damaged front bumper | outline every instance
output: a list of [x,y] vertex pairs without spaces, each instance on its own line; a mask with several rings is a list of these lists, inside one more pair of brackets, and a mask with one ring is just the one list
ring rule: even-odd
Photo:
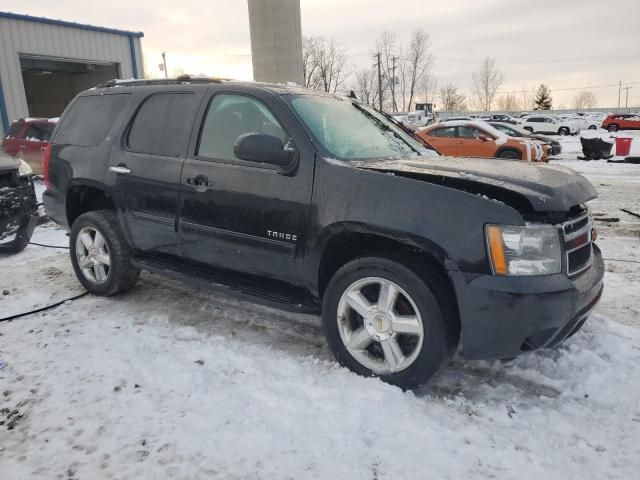
[[39,220],[37,213],[37,202],[32,178],[28,176],[19,176],[14,172],[3,174],[0,178],[0,253],[7,253],[21,250],[29,242],[32,233]]
[[561,274],[533,277],[504,277],[451,272],[455,287],[460,312],[462,356],[469,359],[501,359],[514,357],[522,353],[540,348],[555,346],[579,330],[601,297],[603,289],[604,263],[599,248],[593,244],[593,260],[589,268],[574,278]]

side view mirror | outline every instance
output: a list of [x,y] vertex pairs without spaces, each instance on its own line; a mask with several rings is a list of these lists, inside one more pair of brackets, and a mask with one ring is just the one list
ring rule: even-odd
[[296,151],[292,149],[285,149],[282,140],[274,136],[262,133],[247,133],[238,137],[233,148],[235,156],[242,160],[259,163],[263,163],[278,166],[281,174],[286,174],[290,173],[294,170],[298,163]]

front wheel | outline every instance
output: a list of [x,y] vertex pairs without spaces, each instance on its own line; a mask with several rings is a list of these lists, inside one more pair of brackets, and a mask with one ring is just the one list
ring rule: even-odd
[[516,150],[504,150],[498,154],[497,158],[506,159],[517,160],[521,159],[521,157],[520,153],[515,151]]
[[565,136],[570,134],[570,130],[569,129],[565,127],[562,127],[558,129],[558,134],[562,136]]
[[525,127],[527,126],[523,127],[523,129],[528,131],[529,132],[533,133],[533,131],[534,131],[532,127]]
[[114,211],[106,210],[86,212],[79,216],[73,224],[70,235],[70,257],[77,278],[88,292],[101,296],[110,296],[127,290],[133,287],[139,277],[140,271],[131,265],[132,250],[127,243],[121,230],[117,216]]
[[608,126],[608,131],[611,132],[617,132],[618,130],[618,126],[614,124]]
[[379,257],[368,257],[355,260],[341,267],[331,280],[324,295],[322,308],[323,328],[330,349],[340,364],[363,376],[378,376],[384,381],[406,389],[414,388],[428,381],[440,367],[452,354],[457,344],[457,333],[452,329],[451,310],[447,301],[448,297],[437,278],[426,272],[419,273],[397,261]]

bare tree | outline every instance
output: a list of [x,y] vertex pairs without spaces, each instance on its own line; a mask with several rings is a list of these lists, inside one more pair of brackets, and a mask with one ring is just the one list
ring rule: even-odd
[[348,63],[348,58],[346,48],[340,45],[333,39],[328,39],[324,37],[305,37],[303,40],[303,63],[304,83],[307,88],[318,89],[334,93],[342,86],[350,73]]
[[466,98],[463,93],[459,93],[457,87],[450,83],[449,84],[440,88],[439,95],[441,103],[440,111],[463,111],[467,109],[466,102]]
[[406,88],[403,92],[403,110],[406,108],[410,109],[420,81],[426,75],[428,75],[433,66],[434,60],[434,55],[430,52],[431,40],[429,34],[422,29],[418,29],[413,33],[406,56],[405,62],[408,66],[407,71],[409,79],[408,84],[408,90],[409,96],[408,101],[405,106],[405,96]]
[[520,102],[517,96],[513,94],[508,93],[503,95],[499,97],[497,103],[499,109],[503,111],[512,112],[520,110]]
[[305,36],[302,40],[303,66],[303,70],[304,86],[307,88],[317,88],[317,77],[316,73],[317,69],[317,59],[318,45],[320,41],[319,37],[309,36],[310,37]]
[[484,111],[490,111],[497,92],[504,80],[504,74],[497,68],[495,59],[487,56],[478,70],[472,74],[473,87],[472,88],[472,94],[480,109]]
[[348,60],[346,48],[340,45],[333,39],[323,39],[317,56],[318,64],[318,75],[321,81],[321,87],[327,92],[335,93],[343,84],[350,72],[348,70]]
[[522,85],[521,93],[521,108],[524,110],[530,110],[534,109],[535,88]]
[[428,103],[435,103],[435,99],[438,94],[438,84],[437,79],[433,75],[426,71],[420,81],[420,86],[421,98],[423,102]]
[[590,91],[583,91],[578,93],[574,99],[574,105],[575,109],[583,109],[594,108],[597,102],[595,94]]
[[395,69],[399,68],[398,61],[400,56],[397,45],[395,34],[389,31],[384,31],[376,41],[376,46],[375,53],[381,53],[382,71],[382,97],[383,109],[388,110],[397,111],[397,105],[395,96],[396,74]]
[[355,74],[355,79],[352,84],[352,89],[360,100],[369,105],[376,105],[378,98],[377,71],[372,69],[360,69]]

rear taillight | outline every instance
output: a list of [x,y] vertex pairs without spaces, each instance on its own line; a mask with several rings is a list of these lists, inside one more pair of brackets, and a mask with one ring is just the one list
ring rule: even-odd
[[49,143],[44,147],[43,152],[42,165],[43,163],[43,176],[46,188],[48,191],[51,187],[50,176],[50,161],[52,149],[52,145]]

